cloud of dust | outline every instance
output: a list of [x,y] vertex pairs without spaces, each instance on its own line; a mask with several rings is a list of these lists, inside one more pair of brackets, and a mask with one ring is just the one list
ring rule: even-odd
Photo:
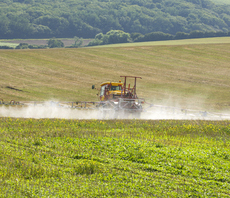
[[33,118],[37,119],[44,118],[50,118],[71,119],[97,119],[98,115],[98,111],[96,110],[82,110],[74,109],[67,107],[61,107],[57,105],[48,102],[43,105],[39,105],[33,106],[35,105],[23,106],[1,106],[0,109],[0,117],[5,117],[26,118]]
[[96,109],[77,109],[55,105],[56,104],[48,102],[43,105],[39,105],[33,106],[35,105],[21,106],[6,106],[4,105],[0,106],[0,117],[4,117],[27,118],[33,118],[37,119],[44,118],[49,118],[72,119],[135,119],[133,118],[142,119],[152,120],[171,119],[178,119],[176,120],[182,119],[186,120],[194,119],[217,120],[226,119],[230,119],[230,114],[212,114],[208,112],[196,110],[186,109],[183,105],[183,109],[180,104],[172,103],[171,102],[166,105],[155,105],[149,108],[144,106],[144,111],[142,112],[140,117],[133,117],[130,113],[129,115],[119,114],[115,116],[114,111],[108,111],[104,112]]
[[155,120],[160,119],[187,120],[223,120],[230,119],[230,113],[226,112],[214,112],[211,110],[207,108],[207,104],[205,104],[205,98],[201,99],[200,97],[195,97],[194,95],[194,97],[181,100],[175,99],[170,98],[162,100],[161,102],[158,102],[158,105],[153,105],[153,106],[149,108],[147,107],[145,112],[142,114],[141,119],[146,119]]

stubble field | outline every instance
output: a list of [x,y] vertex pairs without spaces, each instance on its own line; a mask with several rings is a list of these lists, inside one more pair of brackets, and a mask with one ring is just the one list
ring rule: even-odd
[[230,43],[225,43],[229,38],[224,41],[222,37],[217,44],[210,43],[206,44],[193,44],[191,39],[188,44],[172,45],[149,45],[149,43],[135,44],[126,46],[122,46],[94,48],[68,49],[25,50],[1,50],[0,53],[0,98],[6,101],[14,100],[17,101],[43,101],[47,100],[66,101],[97,101],[97,91],[90,89],[93,84],[98,88],[101,83],[105,81],[119,81],[121,75],[141,76],[142,80],[138,80],[137,89],[138,96],[146,99],[146,100],[155,104],[177,105],[183,107],[201,108],[209,110],[230,110],[230,104],[229,100],[230,96],[229,87],[230,89]]

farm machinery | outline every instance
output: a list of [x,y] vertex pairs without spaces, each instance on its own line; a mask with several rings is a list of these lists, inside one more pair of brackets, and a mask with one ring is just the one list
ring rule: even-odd
[[[96,102],[83,101],[71,102],[57,102],[49,101],[51,102],[28,101],[16,101],[12,100],[9,102],[4,102],[1,98],[0,105],[21,107],[32,106],[36,107],[36,112],[39,106],[55,107],[76,109],[87,110],[97,110],[97,118],[101,119],[112,118],[110,119],[117,118],[140,118],[142,110],[143,112],[142,104],[144,104],[144,99],[137,97],[137,93],[136,89],[137,85],[137,79],[142,79],[141,77],[131,76],[119,76],[124,78],[124,82],[118,81],[120,82],[105,82],[101,84],[99,89],[96,89],[93,84],[92,89],[95,89],[99,91],[98,95],[100,100]],[[132,87],[127,83],[131,79],[135,80]]]
[[[124,77],[124,83],[121,82],[121,80],[118,82],[108,82],[102,83],[99,92],[100,101],[97,107],[99,107],[99,111],[102,117],[106,117],[107,116],[113,118],[126,118],[130,116],[134,118],[140,118],[141,112],[143,111],[142,104],[144,104],[144,99],[142,98],[138,98],[136,90],[137,80],[138,79],[142,79],[141,77],[131,76],[121,76],[119,77]],[[127,79],[130,78],[134,79],[134,84],[132,88],[129,83],[128,85],[127,83]],[[91,89],[95,89],[94,84]]]
[[[47,102],[31,101],[17,101],[11,100],[10,102],[6,102],[0,99],[0,106],[9,106],[20,107],[19,109],[23,109],[22,107],[32,107],[33,110],[29,109],[30,111],[34,112],[34,111],[38,112],[42,111],[40,107],[45,107],[44,112],[55,110],[50,117],[55,117],[62,118],[60,111],[56,111],[58,107],[58,109],[66,110],[67,109],[88,110],[86,115],[81,111],[71,111],[71,115],[67,118],[88,119],[92,118],[95,119],[128,119],[132,118],[151,119],[219,119],[230,119],[230,115],[221,113],[212,113],[205,111],[196,110],[188,109],[182,109],[177,107],[152,104],[147,102],[142,98],[137,97],[137,79],[142,79],[141,77],[133,76],[119,76],[125,79],[124,81],[112,82],[108,81],[101,84],[99,88],[95,88],[93,84],[92,89],[94,90],[96,89],[98,92],[99,101],[93,102],[86,101],[68,102],[57,102],[51,101]],[[132,86],[128,83],[132,80],[134,81]],[[0,116],[2,116],[1,113],[1,108],[0,111]],[[94,116],[90,115],[94,113]],[[39,116],[43,118],[43,115]],[[8,112],[9,116],[11,114]],[[68,110],[68,114],[70,113]]]

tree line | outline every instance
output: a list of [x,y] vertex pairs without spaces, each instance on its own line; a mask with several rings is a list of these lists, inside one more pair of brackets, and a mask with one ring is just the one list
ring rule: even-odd
[[131,34],[124,32],[120,30],[112,30],[104,34],[100,33],[95,36],[94,40],[93,40],[87,45],[89,46],[102,45],[119,43],[138,42],[153,41],[174,40],[183,39],[200,38],[217,37],[221,37],[230,36],[230,31],[228,32],[216,31],[218,32],[210,31],[204,31],[206,32],[196,30],[189,33],[181,32],[177,32],[176,35],[160,32],[156,32],[148,33],[144,35],[140,33],[131,33]]
[[[156,32],[148,33],[144,35],[140,33],[127,33],[123,31],[119,30],[111,30],[105,34],[101,33],[97,34],[94,39],[87,44],[89,45],[83,47],[92,46],[101,45],[111,44],[122,43],[136,42],[155,41],[172,40],[183,39],[198,38],[219,37],[223,37],[230,36],[230,31],[228,32],[224,32],[220,31],[216,32],[212,31],[208,31],[204,32],[200,31],[193,31],[189,33],[179,32],[175,34],[177,35],[173,35],[166,33],[160,32]],[[70,46],[64,46],[64,43],[59,39],[53,38],[48,40],[47,45],[30,45],[26,43],[20,43],[15,49],[33,49],[52,48],[64,48],[62,47],[71,48],[75,48],[82,47],[83,41],[83,39],[78,37],[74,37],[75,41],[75,43]],[[14,48],[13,47],[5,46],[0,46],[0,49],[14,49]]]
[[162,32],[166,34],[170,34],[175,35],[179,32],[189,33],[195,30],[205,32],[209,31],[220,32],[226,32],[230,31],[230,5],[223,6],[214,4],[209,0],[120,0],[2,0],[0,3],[0,39],[25,38],[72,38],[75,36],[85,38],[93,38],[100,33],[105,34],[111,30],[120,30],[129,33],[139,33],[143,35],[154,32]]

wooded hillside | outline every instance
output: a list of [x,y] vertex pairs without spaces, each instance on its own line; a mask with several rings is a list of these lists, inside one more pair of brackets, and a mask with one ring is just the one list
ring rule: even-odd
[[132,33],[137,32],[143,34],[160,31],[165,33],[169,33],[174,35],[178,32],[183,32],[188,33],[195,30],[208,31],[221,31],[228,32],[230,29],[230,5],[217,5],[209,0],[120,0],[2,0],[0,3],[0,38],[38,38],[61,37],[72,37],[76,36],[86,38],[93,38],[100,32],[105,33],[111,30],[122,30],[128,33]]

